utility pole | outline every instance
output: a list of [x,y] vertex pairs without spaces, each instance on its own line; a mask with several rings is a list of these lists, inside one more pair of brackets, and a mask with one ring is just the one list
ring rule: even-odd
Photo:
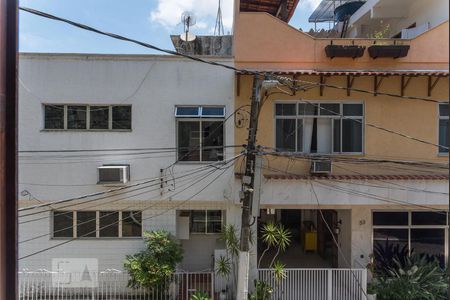
[[0,0],[0,300],[12,300],[17,299],[17,205],[17,41],[17,0]]
[[249,248],[250,234],[251,236],[250,223],[254,186],[254,176],[256,156],[255,152],[256,148],[256,140],[260,102],[261,81],[258,75],[254,75],[251,102],[250,119],[248,133],[245,173],[243,179],[243,188],[242,193],[243,197],[242,206],[241,234],[240,239],[240,247],[238,269],[237,300],[248,300],[249,261],[250,262]]

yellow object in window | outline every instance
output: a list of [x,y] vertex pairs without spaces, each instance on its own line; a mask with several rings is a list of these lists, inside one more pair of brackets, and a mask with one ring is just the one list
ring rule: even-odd
[[317,249],[317,232],[305,232],[304,247],[304,251],[316,251]]

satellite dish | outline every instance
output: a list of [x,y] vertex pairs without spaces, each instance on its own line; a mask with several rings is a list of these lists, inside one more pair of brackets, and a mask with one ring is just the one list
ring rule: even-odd
[[184,33],[180,35],[180,39],[183,41],[188,42],[194,41],[196,39],[196,35],[189,32],[191,26],[195,25],[196,23],[196,19],[195,15],[192,12],[186,11],[182,13],[181,18],[181,22],[183,23],[184,27]]
[[186,42],[190,42],[195,40],[196,39],[196,35],[192,33],[188,32],[186,32],[182,34],[181,33],[180,38],[181,40]]

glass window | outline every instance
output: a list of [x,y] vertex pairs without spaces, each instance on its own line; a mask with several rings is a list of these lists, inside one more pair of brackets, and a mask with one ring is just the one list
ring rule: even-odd
[[362,121],[358,119],[342,119],[342,152],[362,152],[362,124],[358,121]]
[[363,105],[361,104],[343,104],[343,115],[346,116],[363,116]]
[[223,140],[223,121],[202,121],[202,138],[203,136],[202,143],[202,161],[218,161],[223,160],[223,154],[224,150],[223,145],[224,145]]
[[200,161],[200,121],[178,121],[178,161]]
[[85,106],[67,106],[67,128],[70,129],[86,129],[87,112],[87,107]]
[[122,236],[125,237],[141,237],[142,235],[142,213],[139,211],[126,211],[122,212]]
[[373,225],[376,226],[383,226],[390,225],[403,226],[408,225],[408,212],[373,212]]
[[[384,249],[388,249],[392,246],[397,247],[397,246],[401,249],[408,246],[408,229],[377,228],[373,230],[373,244],[374,248]],[[381,259],[376,255],[384,251],[374,251],[375,259]]]
[[333,152],[341,152],[341,128],[340,130],[341,125],[341,121],[340,119],[336,119],[334,120],[333,121]]
[[318,113],[318,104],[303,103],[299,103],[298,106],[298,115],[317,115]]
[[208,210],[207,213],[207,233],[220,233],[222,230],[222,211],[218,210]]
[[132,110],[130,105],[126,106],[113,106],[112,109],[112,129],[131,129],[131,120]]
[[64,129],[64,105],[44,105],[44,128],[47,129]]
[[53,237],[65,237],[72,238],[73,236],[73,212],[58,211],[54,211],[53,214]]
[[109,106],[90,106],[90,129],[109,129]]
[[77,211],[77,236],[78,238],[87,237],[96,237],[96,212],[94,211]]
[[175,114],[177,117],[184,116],[199,116],[200,114],[200,107],[194,106],[185,106],[181,107],[176,107],[176,110]]
[[442,267],[445,267],[445,229],[440,229],[434,228],[430,229],[416,228],[412,228],[411,231],[411,250],[416,254],[426,255],[431,258],[434,257],[438,259]]
[[276,119],[276,149],[279,151],[285,151],[296,152],[296,119]]
[[118,237],[119,235],[119,213],[117,212],[105,211],[101,211],[99,216],[100,220],[99,225],[100,227],[99,232],[99,236],[102,237]]
[[326,115],[335,116],[339,116],[340,114],[340,104],[338,103],[334,104],[320,104],[320,115]]
[[[441,103],[443,104],[439,104],[439,145],[447,147],[449,146],[448,139],[449,117],[448,104],[446,103]],[[449,150],[443,147],[439,147],[439,152],[442,153],[447,153],[450,151]]]
[[275,108],[276,112],[275,112],[277,116],[295,116],[296,114],[296,104],[279,104],[281,103],[277,104],[276,103]]
[[206,211],[200,210],[193,210],[195,211],[191,211],[191,232],[196,233],[206,233]]
[[449,117],[449,104],[445,103],[441,103],[443,104],[439,104],[439,113],[441,117]]
[[215,117],[224,117],[225,115],[225,108],[223,107],[202,107],[202,116]]
[[446,212],[442,211],[443,212],[437,212],[422,211],[418,212],[412,212],[412,225],[446,225],[447,221],[447,216]]

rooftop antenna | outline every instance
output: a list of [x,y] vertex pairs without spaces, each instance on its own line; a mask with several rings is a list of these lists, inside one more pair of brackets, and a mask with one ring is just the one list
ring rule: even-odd
[[196,20],[195,16],[192,12],[186,11],[182,13],[181,20],[184,26],[184,33],[180,35],[180,39],[186,42],[190,42],[195,40],[196,39],[196,35],[192,33],[189,32],[191,26],[195,25],[196,24]]
[[222,17],[221,4],[221,0],[218,0],[218,8],[216,20],[214,32],[214,35],[224,35],[224,29]]

